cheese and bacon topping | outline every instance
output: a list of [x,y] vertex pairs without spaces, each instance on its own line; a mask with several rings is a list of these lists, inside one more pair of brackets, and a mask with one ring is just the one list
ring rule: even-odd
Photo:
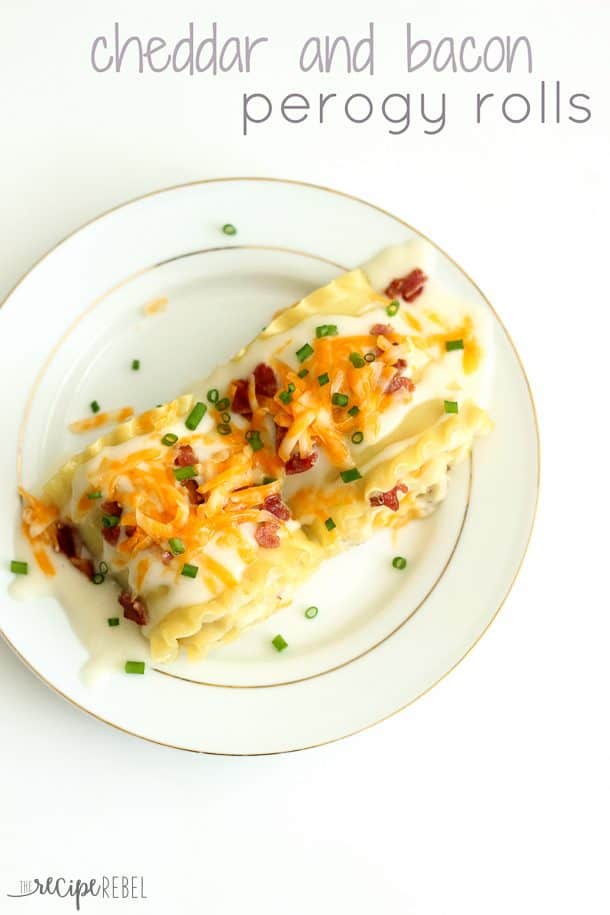
[[306,472],[315,464],[321,448],[333,466],[345,469],[353,464],[347,442],[373,438],[377,434],[380,414],[414,391],[415,385],[408,373],[408,340],[388,324],[373,323],[364,333],[340,335],[337,323],[315,326],[315,337],[301,345],[295,353],[300,369],[282,360],[283,345],[268,363],[259,363],[249,378],[240,378],[232,383],[232,409],[250,422],[253,433],[269,446],[269,418],[273,423],[275,449],[280,468],[288,475]]

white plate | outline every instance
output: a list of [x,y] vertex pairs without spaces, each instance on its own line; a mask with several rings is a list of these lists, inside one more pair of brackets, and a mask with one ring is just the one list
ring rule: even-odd
[[[230,179],[185,185],[148,195],[101,216],[65,240],[32,269],[8,297],[0,314],[0,382],[7,397],[3,414],[0,554],[0,625],[7,642],[45,682],[82,709],[119,728],[152,741],[193,751],[234,754],[276,753],[314,746],[354,733],[394,713],[422,695],[458,663],[493,620],[514,581],[530,537],[538,491],[538,441],[535,414],[528,383],[509,336],[478,288],[448,256],[439,251],[438,278],[456,293],[481,302],[491,310],[496,353],[491,409],[496,426],[490,437],[476,444],[471,462],[453,470],[449,498],[431,518],[408,527],[393,541],[385,531],[370,543],[328,561],[299,594],[296,603],[197,665],[182,661],[161,670],[149,669],[144,677],[113,675],[100,686],[86,686],[81,671],[89,656],[79,623],[54,601],[43,597],[21,604],[8,595],[8,563],[14,552],[13,531],[6,519],[18,518],[16,491],[19,472],[26,487],[38,484],[67,455],[85,444],[66,430],[68,421],[85,415],[93,398],[110,407],[130,404],[141,410],[182,391],[253,337],[273,312],[387,246],[418,235],[407,223],[363,201],[312,185],[262,179]],[[159,296],[168,297],[167,310],[143,318],[142,305]],[[409,569],[400,573],[390,565],[393,554],[409,556]],[[269,642],[280,631],[290,648],[278,655]],[[303,611],[311,603],[321,608],[315,621],[304,620]],[[233,239],[220,232],[226,221],[239,227]],[[142,360],[138,374],[129,370],[133,357]]]

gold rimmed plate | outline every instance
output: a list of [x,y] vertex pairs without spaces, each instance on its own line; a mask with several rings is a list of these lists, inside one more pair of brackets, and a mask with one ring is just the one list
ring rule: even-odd
[[[282,752],[321,744],[363,729],[413,701],[451,669],[480,637],[508,593],[523,557],[534,517],[538,482],[538,446],[535,414],[525,374],[505,328],[474,283],[446,254],[438,251],[438,277],[448,288],[489,308],[494,338],[495,361],[490,407],[497,427],[488,440],[477,444],[471,462],[454,469],[448,499],[431,518],[402,530],[396,543],[384,532],[370,543],[327,562],[290,607],[196,665],[183,661],[136,678],[113,672],[100,683],[87,675],[99,641],[96,626],[104,621],[94,598],[74,604],[39,597],[20,603],[7,592],[14,533],[8,524],[1,536],[0,625],[7,641],[42,679],[79,707],[125,731],[163,744],[201,752],[248,754]],[[0,309],[3,389],[12,391],[0,460],[7,485],[2,495],[5,518],[17,518],[17,476],[28,488],[45,478],[64,457],[85,444],[66,429],[69,421],[85,414],[92,399],[112,408],[128,404],[140,410],[178,394],[253,337],[273,312],[383,248],[419,234],[401,220],[362,201],[329,190],[299,183],[256,179],[231,179],[190,184],[149,195],[109,212],[69,237],[27,274]],[[389,561],[396,552],[410,556],[408,571],[398,574]],[[281,630],[291,648],[279,656],[269,642]],[[145,304],[162,297],[167,305],[153,314],[145,314]],[[306,620],[302,610],[312,603],[320,608],[315,621]],[[227,221],[237,225],[236,237],[221,234]],[[141,371],[130,372],[132,359],[140,359]]]

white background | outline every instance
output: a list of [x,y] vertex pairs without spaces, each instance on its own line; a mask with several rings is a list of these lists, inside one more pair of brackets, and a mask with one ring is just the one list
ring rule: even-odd
[[[148,902],[83,903],[83,911],[234,913],[384,912],[416,915],[609,912],[607,659],[609,650],[607,449],[602,448],[608,412],[610,345],[608,277],[608,3],[603,0],[475,0],[275,3],[138,0],[1,0],[0,19],[2,130],[0,141],[0,297],[31,264],[66,233],[106,208],[154,188],[199,178],[230,175],[265,175],[310,180],[361,196],[400,215],[437,241],[475,278],[507,324],[525,363],[537,402],[543,446],[543,480],[537,526],[521,575],[491,631],[452,675],[407,711],[356,737],[314,751],[256,759],[214,758],[173,751],[138,741],[88,718],[49,692],[0,644],[1,805],[0,810],[0,910],[13,913],[71,911],[71,902],[4,898],[20,880],[37,875],[144,874]],[[162,74],[98,76],[89,69],[90,40],[109,29],[116,18],[126,31],[180,38],[192,18],[204,29],[215,18],[224,34],[269,35],[271,42],[255,74],[217,78]],[[406,91],[448,94],[448,125],[440,135],[427,138],[416,124],[400,137],[390,137],[380,118],[358,128],[338,116],[323,129],[315,123],[292,127],[274,120],[242,137],[239,111],[241,91],[318,92],[321,88],[340,93]],[[535,50],[533,75],[406,73],[400,58],[401,30],[409,19],[421,36],[527,34]],[[538,93],[539,79],[560,79],[565,91],[591,94],[593,117],[588,126],[540,124],[535,117],[515,127],[495,119],[474,128],[471,101],[477,91]],[[378,24],[378,76],[299,76],[295,63],[300,41],[317,32],[362,35],[370,18]]]

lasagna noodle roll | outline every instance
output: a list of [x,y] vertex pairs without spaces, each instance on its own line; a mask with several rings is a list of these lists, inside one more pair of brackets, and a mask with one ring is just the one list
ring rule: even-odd
[[[186,649],[188,655],[192,660],[201,657],[216,643],[225,643],[235,640],[243,631],[260,622],[290,603],[295,589],[316,569],[324,555],[319,545],[307,538],[302,532],[298,531],[279,549],[250,567],[245,573],[236,593],[223,595],[214,607],[202,606],[188,610],[194,625],[192,634],[185,630],[179,636],[182,610],[166,616],[151,634],[151,650],[158,657],[172,655],[176,649],[175,638],[179,639],[180,646]],[[217,618],[207,623],[210,611]]]
[[[468,457],[475,437],[487,434],[493,425],[486,411],[471,402],[466,402],[457,415],[445,415],[412,439],[384,447],[363,466],[361,479],[345,485],[339,477],[320,489],[302,489],[292,499],[291,506],[295,515],[309,535],[322,545],[325,553],[338,552],[365,541],[378,529],[401,526],[413,519],[424,517],[445,495],[450,467]],[[388,492],[392,496],[388,504],[383,498]],[[333,525],[327,524],[330,517]]]

